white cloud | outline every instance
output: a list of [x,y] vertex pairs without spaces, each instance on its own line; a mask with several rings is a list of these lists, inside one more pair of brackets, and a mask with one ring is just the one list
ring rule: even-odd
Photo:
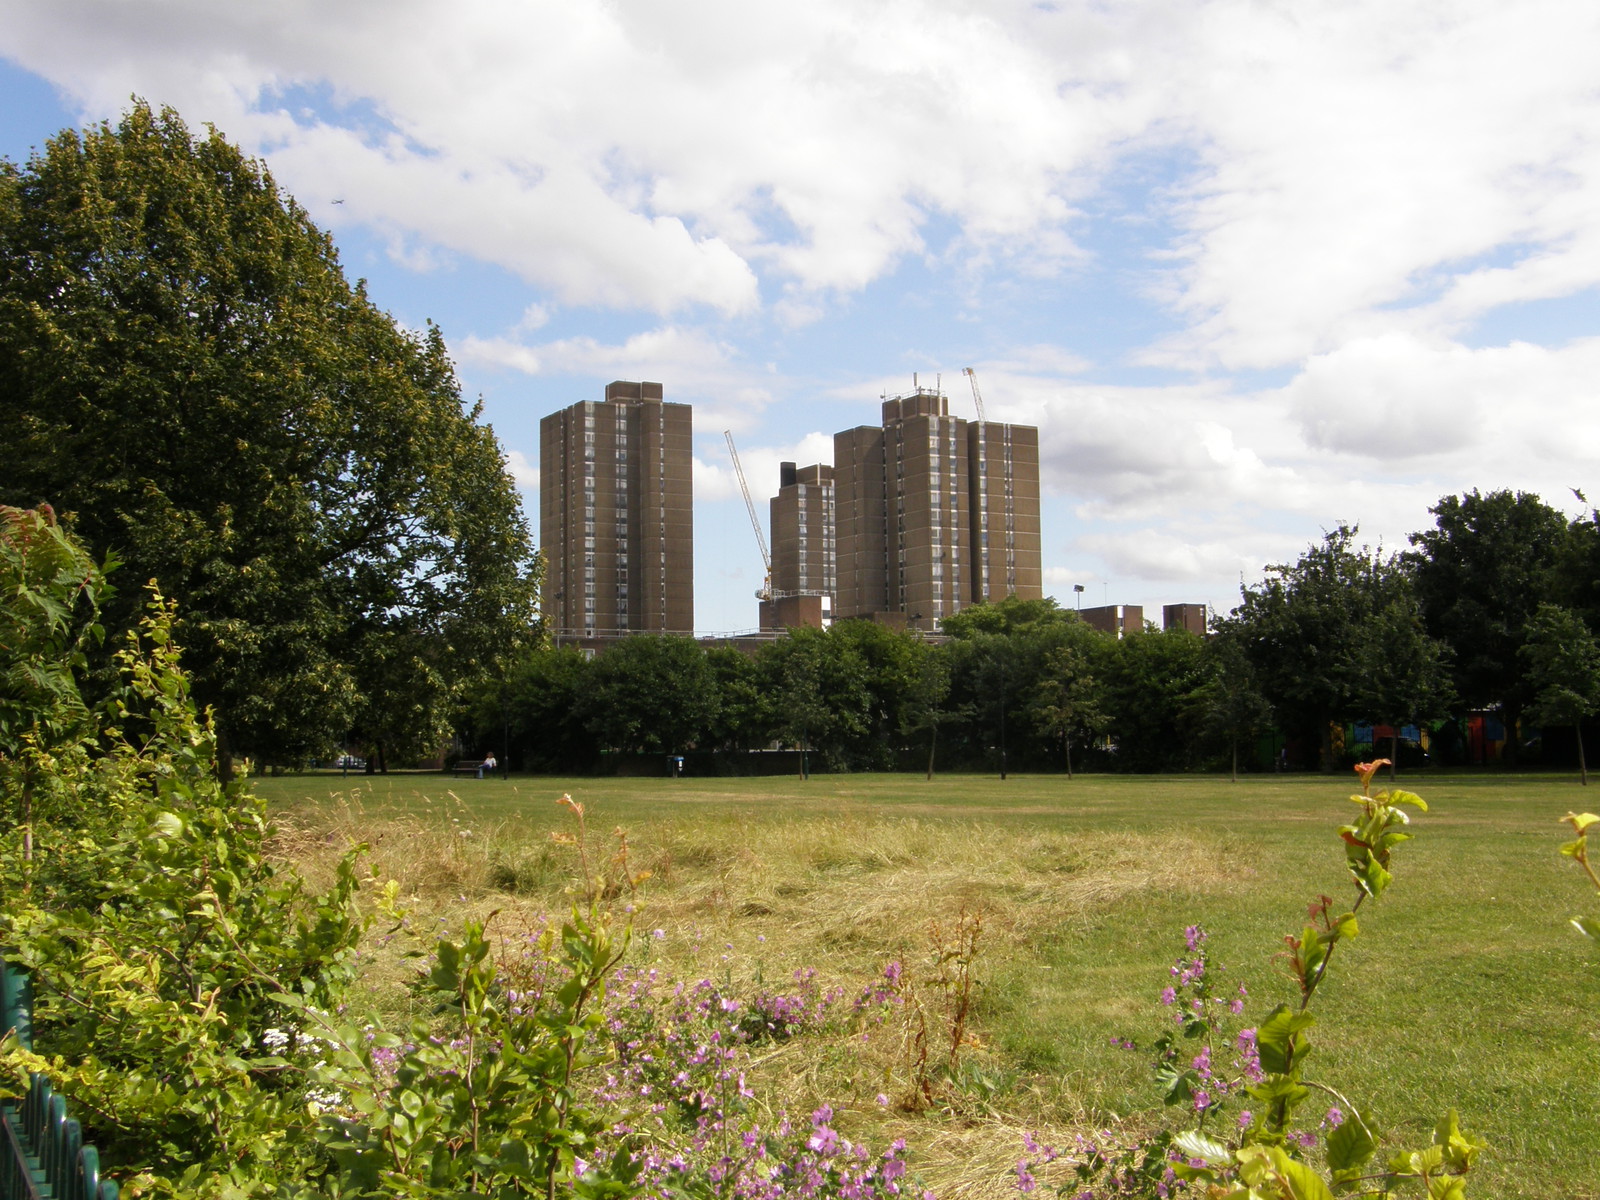
[[735,366],[736,349],[700,329],[678,326],[660,326],[633,335],[620,344],[609,344],[587,335],[534,344],[514,337],[483,338],[472,334],[461,339],[456,351],[461,361],[531,374],[607,376],[614,378],[672,380],[675,386],[698,387],[758,373]]
[[1144,582],[1205,584],[1238,576],[1239,572],[1255,573],[1261,564],[1255,555],[1242,551],[1237,542],[1199,542],[1179,532],[1149,528],[1141,528],[1118,533],[1100,533],[1079,538],[1075,545],[1082,550],[1098,556],[1106,565],[1112,577],[1133,578]]
[[1044,380],[1030,387],[1018,380],[1016,392],[1035,391],[1032,399],[1013,401],[1002,416],[1041,427],[1041,478],[1046,489],[1079,498],[1081,516],[1103,519],[1135,520],[1176,510],[1214,510],[1272,495],[1278,505],[1294,506],[1307,497],[1303,481],[1291,464],[1268,459],[1251,442],[1264,442],[1275,449],[1286,441],[1277,428],[1283,422],[1267,405],[1229,394],[1219,387],[1124,388],[1060,387]]
[[764,10],[710,3],[664,10],[652,3],[449,3],[427,0],[385,6],[235,3],[222,8],[177,0],[128,8],[111,0],[63,0],[46,11],[14,1],[4,4],[10,53],[70,91],[90,116],[113,115],[132,91],[214,119],[232,136],[270,152],[276,172],[313,207],[344,199],[342,218],[393,230],[398,254],[413,260],[422,241],[508,267],[567,302],[668,311],[691,302],[734,313],[754,304],[757,267],[810,290],[858,290],[923,245],[923,229],[932,213],[953,215],[970,243],[1026,241],[1067,254],[1068,174],[1125,128],[1108,106],[1060,89],[1059,71],[1016,26],[937,1],[866,9],[837,0]]
[[1179,234],[1163,295],[1188,325],[1150,353],[1154,362],[1278,366],[1409,321],[1419,333],[1444,333],[1509,300],[1569,295],[1600,280],[1600,113],[1591,78],[1600,49],[1600,9],[1563,0],[1403,5],[1377,0],[1314,7],[1235,0],[969,5],[958,0],[906,0],[867,8],[844,0],[755,7],[714,0],[664,7],[650,0],[419,0],[329,7],[304,0],[156,0],[134,7],[114,0],[0,1],[7,53],[66,88],[92,117],[115,114],[132,91],[169,102],[270,154],[275,170],[310,206],[387,232],[398,259],[425,270],[457,254],[504,265],[561,303],[669,312],[694,304],[732,315],[759,305],[758,276],[772,282],[786,320],[814,322],[833,293],[860,291],[907,256],[927,254],[935,225],[955,258],[1005,272],[1048,275],[1091,254],[1082,202],[1129,153],[1187,152],[1194,170],[1149,197]]
[[[1592,215],[1600,201],[1600,115],[1593,86],[1593,64],[1600,49],[1600,9],[1553,0],[1508,6],[1498,2],[1396,5],[1378,0],[1316,7],[1247,4],[1243,0],[1201,6],[1184,32],[1191,53],[1186,64],[1173,63],[1172,84],[1192,106],[1186,122],[1204,160],[1178,215],[1187,232],[1172,299],[1194,324],[1155,357],[1172,363],[1202,357],[1245,368],[1289,363],[1410,315],[1419,329],[1448,327],[1511,297],[1566,295],[1600,278]],[[1480,260],[1490,254],[1514,260],[1488,270]]]
[[509,338],[483,338],[476,335],[467,335],[453,343],[452,348],[455,358],[460,363],[512,370],[531,375],[539,374],[542,369],[542,361],[535,348]]
[[513,479],[519,487],[536,490],[540,487],[540,471],[522,451],[513,449],[507,452],[507,468]]
[[1310,446],[1385,462],[1458,461],[1464,454],[1496,463],[1497,471],[1510,475],[1566,473],[1573,479],[1583,478],[1600,458],[1600,337],[1581,340],[1555,350],[1517,341],[1507,346],[1472,349],[1453,343],[1423,340],[1403,332],[1353,340],[1331,352],[1312,358],[1285,391]]

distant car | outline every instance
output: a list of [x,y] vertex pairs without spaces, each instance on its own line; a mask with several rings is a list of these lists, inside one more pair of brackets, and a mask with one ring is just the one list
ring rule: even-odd
[[355,770],[364,770],[366,766],[366,759],[350,755],[343,755],[334,761],[332,765],[336,768]]

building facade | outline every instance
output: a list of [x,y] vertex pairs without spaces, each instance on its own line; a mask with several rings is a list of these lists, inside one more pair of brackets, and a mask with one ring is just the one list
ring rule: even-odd
[[692,423],[690,405],[665,402],[661,383],[617,381],[607,386],[603,402],[581,402],[543,418],[540,424],[540,540],[546,560],[542,607],[547,625],[558,640],[602,639],[637,632],[691,634],[694,628],[693,587]]
[[791,462],[780,463],[780,489],[769,505],[769,527],[772,551],[770,598],[761,605],[761,629],[771,631],[802,625],[821,627],[830,617],[836,584],[834,468],[821,464],[800,468]]
[[1208,636],[1208,609],[1204,603],[1179,603],[1163,605],[1163,630],[1181,629],[1202,636]]
[[1094,629],[1120,637],[1144,631],[1143,607],[1139,605],[1121,605],[1111,604],[1077,610],[1080,619]]
[[1033,600],[1042,596],[1037,429],[1028,426],[972,421],[949,415],[947,398],[940,390],[919,387],[904,395],[884,399],[880,427],[863,426],[834,435],[837,617],[866,617],[932,631],[940,620],[975,602],[1002,600],[1007,594]]

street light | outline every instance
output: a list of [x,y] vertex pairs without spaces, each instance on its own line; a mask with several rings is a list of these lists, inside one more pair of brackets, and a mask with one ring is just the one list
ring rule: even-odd
[[1076,606],[1077,610],[1081,611],[1081,597],[1085,590],[1085,586],[1081,584],[1074,584],[1073,589],[1075,594]]

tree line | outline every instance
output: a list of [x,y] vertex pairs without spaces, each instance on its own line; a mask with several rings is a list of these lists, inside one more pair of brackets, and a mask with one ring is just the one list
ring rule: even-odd
[[504,678],[480,692],[468,723],[468,740],[504,748],[518,768],[553,771],[598,770],[610,755],[713,753],[728,771],[750,769],[747,752],[777,745],[801,750],[810,766],[827,770],[934,768],[1179,771],[1260,763],[1264,735],[1294,768],[1333,767],[1342,726],[1433,724],[1435,757],[1460,759],[1459,720],[1471,711],[1496,711],[1510,730],[1504,756],[1517,760],[1519,727],[1574,727],[1599,707],[1600,516],[1571,521],[1530,493],[1473,492],[1440,500],[1435,528],[1411,536],[1409,550],[1392,553],[1359,544],[1357,529],[1339,525],[1292,563],[1272,565],[1204,638],[1181,630],[1136,632],[1122,637],[1096,631],[1051,599],[974,606],[944,621],[940,640],[863,621],[839,621],[826,630],[799,629],[750,653],[671,636],[634,635],[592,658],[576,648],[535,648],[517,658]]

